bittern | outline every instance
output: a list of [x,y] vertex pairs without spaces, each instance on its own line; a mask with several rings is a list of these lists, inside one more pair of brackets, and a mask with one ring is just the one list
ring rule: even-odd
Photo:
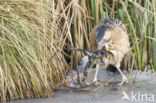
[[120,20],[113,18],[107,18],[100,20],[100,21],[93,29],[90,34],[91,50],[105,50],[110,52],[106,55],[106,56],[101,59],[103,60],[96,60],[96,70],[95,75],[93,81],[93,82],[97,81],[97,75],[99,67],[100,66],[104,66],[102,67],[106,68],[110,65],[111,65],[115,66],[120,73],[122,77],[122,79],[121,83],[118,84],[121,85],[124,83],[129,81],[128,80],[126,76],[123,73],[120,68],[120,64],[125,54],[130,50],[130,46],[128,34],[125,26]]

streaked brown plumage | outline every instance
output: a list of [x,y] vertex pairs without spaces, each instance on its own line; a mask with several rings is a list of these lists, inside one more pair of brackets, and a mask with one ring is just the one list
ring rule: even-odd
[[102,60],[102,62],[99,60],[96,61],[96,71],[95,76],[93,81],[97,81],[97,74],[99,66],[106,68],[109,66],[107,65],[114,65],[118,70],[122,76],[122,82],[118,85],[122,85],[125,82],[127,82],[127,79],[125,75],[124,75],[120,69],[120,64],[123,59],[123,58],[128,51],[130,50],[130,46],[128,34],[126,30],[126,27],[117,19],[111,18],[101,19],[100,21],[93,29],[90,34],[91,50],[106,50],[110,52],[110,53],[105,56]]

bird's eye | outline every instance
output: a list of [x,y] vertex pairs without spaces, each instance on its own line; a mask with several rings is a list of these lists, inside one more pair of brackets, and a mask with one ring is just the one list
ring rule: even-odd
[[100,53],[101,55],[105,55],[107,53],[105,51],[101,51]]

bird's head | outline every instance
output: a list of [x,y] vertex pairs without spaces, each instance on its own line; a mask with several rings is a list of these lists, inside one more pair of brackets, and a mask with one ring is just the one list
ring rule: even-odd
[[[99,47],[96,49],[101,50],[102,48],[111,41],[111,31],[109,31],[109,29],[106,30],[104,30],[104,28],[99,29],[97,36],[96,37],[97,46]],[[102,29],[102,30],[101,30]]]

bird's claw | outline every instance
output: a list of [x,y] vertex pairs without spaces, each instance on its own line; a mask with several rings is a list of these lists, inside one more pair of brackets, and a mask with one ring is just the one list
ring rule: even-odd
[[127,82],[123,81],[120,83],[118,83],[118,86],[121,86]]
[[99,87],[103,86],[103,83],[99,83],[98,80],[94,85],[94,86]]
[[122,82],[117,84],[120,86],[122,86],[124,84],[129,82],[129,80],[125,77],[123,77]]

